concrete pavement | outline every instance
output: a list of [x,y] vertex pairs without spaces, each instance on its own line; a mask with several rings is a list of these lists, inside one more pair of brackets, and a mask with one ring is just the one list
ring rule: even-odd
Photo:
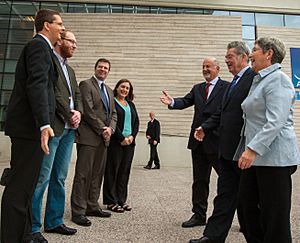
[[[56,234],[43,233],[50,243],[148,243],[181,243],[188,242],[190,238],[196,238],[201,237],[204,227],[182,228],[180,224],[191,216],[191,189],[192,173],[190,167],[169,166],[167,167],[162,164],[161,170],[147,170],[143,169],[144,164],[136,162],[133,165],[130,181],[128,203],[133,207],[132,211],[123,213],[113,213],[111,218],[96,218],[90,217],[92,223],[92,227],[81,227],[70,221],[70,193],[74,172],[74,162],[72,162],[66,183],[67,195],[67,202],[65,216],[65,224],[78,229],[78,232],[72,236],[63,236]],[[293,191],[292,221],[293,239],[293,243],[300,243],[300,172],[298,171],[293,177],[294,186]],[[245,242],[242,234],[238,232],[239,227],[236,216],[226,242],[231,243],[241,243]],[[213,209],[212,201],[216,191],[216,176],[213,172],[211,180],[211,191],[209,201],[208,217]],[[0,171],[9,164],[7,162],[0,162]],[[102,207],[102,200],[100,197],[100,203]],[[1,194],[2,196],[3,187],[1,187]]]

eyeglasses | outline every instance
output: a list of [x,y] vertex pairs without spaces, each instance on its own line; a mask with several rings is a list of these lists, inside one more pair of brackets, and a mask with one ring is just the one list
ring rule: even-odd
[[60,38],[67,41],[68,41],[74,45],[77,45],[78,44],[75,40],[67,38]]
[[63,23],[62,22],[58,22],[52,21],[54,22],[48,22],[51,24],[56,24],[62,27],[64,27]]

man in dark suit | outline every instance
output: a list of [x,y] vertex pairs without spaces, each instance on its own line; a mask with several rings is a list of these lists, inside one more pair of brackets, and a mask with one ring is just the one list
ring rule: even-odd
[[35,19],[35,27],[38,34],[30,41],[25,46],[21,54],[16,67],[14,87],[10,99],[7,110],[5,134],[11,137],[11,165],[10,177],[7,182],[2,198],[1,219],[1,243],[40,242],[39,238],[33,237],[31,233],[31,201],[38,178],[42,159],[45,153],[49,155],[48,139],[54,135],[52,128],[54,123],[55,103],[54,86],[57,80],[57,73],[55,65],[53,61],[54,56],[52,50],[53,46],[60,38],[60,34],[65,30],[59,12],[48,10],[39,10]]
[[105,169],[106,161],[107,148],[109,144],[110,138],[116,127],[117,115],[115,105],[113,92],[104,82],[108,75],[110,70],[110,61],[101,57],[95,64],[95,75],[89,79],[82,81],[79,86],[82,96],[83,109],[84,111],[81,123],[78,129],[78,133],[76,137],[77,147],[77,157],[76,166],[71,198],[72,221],[79,225],[86,226],[91,226],[91,221],[85,216],[108,217],[112,215],[108,212],[102,211],[98,203],[102,181]]
[[160,169],[160,162],[157,149],[158,143],[160,143],[160,124],[158,120],[156,119],[155,118],[155,114],[152,110],[149,114],[150,120],[147,125],[146,136],[148,140],[148,144],[150,145],[150,158],[147,165],[143,168],[147,169],[151,169],[153,161],[154,161],[155,167],[152,168],[155,169]]
[[76,234],[77,230],[65,226],[63,218],[65,206],[65,190],[64,186],[67,175],[72,152],[75,135],[75,129],[79,126],[82,110],[81,97],[74,71],[67,63],[67,58],[72,57],[76,47],[76,38],[72,32],[66,30],[61,35],[61,39],[57,41],[54,49],[55,61],[58,73],[58,78],[55,89],[56,103],[55,121],[54,128],[55,137],[52,138],[49,143],[50,154],[44,156],[38,181],[32,200],[32,212],[33,216],[32,231],[33,234],[40,233],[40,229],[42,224],[41,216],[43,195],[48,186],[47,200],[45,213],[44,226],[45,231],[49,233],[58,233],[66,235]]
[[218,127],[220,135],[219,146],[219,153],[221,164],[217,187],[217,195],[214,200],[214,208],[212,216],[208,220],[206,227],[204,231],[204,236],[199,239],[190,240],[191,243],[224,243],[232,223],[236,208],[238,208],[238,216],[241,229],[243,231],[243,218],[238,206],[238,194],[240,177],[241,171],[238,167],[237,161],[232,160],[240,139],[240,135],[243,124],[243,113],[241,108],[241,104],[248,94],[253,79],[256,74],[248,65],[249,59],[249,49],[244,42],[235,41],[227,44],[227,53],[225,57],[225,61],[228,67],[229,72],[234,75],[232,82],[224,94],[222,104],[216,113],[203,123],[200,127],[196,129],[195,138],[200,141],[205,140],[210,131]]
[[217,129],[208,134],[206,139],[202,142],[197,141],[194,137],[195,128],[199,127],[204,122],[215,112],[221,103],[223,95],[229,83],[219,78],[218,76],[220,68],[217,60],[213,57],[204,58],[202,69],[203,75],[206,81],[193,86],[192,90],[182,98],[173,98],[164,90],[164,96],[161,97],[161,101],[171,109],[184,109],[191,106],[194,106],[194,114],[192,126],[189,138],[188,147],[191,151],[192,156],[193,172],[192,199],[193,206],[192,210],[194,214],[192,216],[188,221],[183,222],[182,227],[192,227],[206,224],[206,216],[208,201],[210,176],[212,167],[219,173],[218,144],[219,141]]

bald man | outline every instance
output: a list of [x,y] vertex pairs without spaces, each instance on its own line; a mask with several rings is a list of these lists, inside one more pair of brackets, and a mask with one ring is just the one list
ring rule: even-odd
[[152,168],[152,164],[154,161],[155,167],[154,165],[153,169],[160,169],[160,161],[158,155],[157,148],[158,144],[160,141],[160,124],[158,120],[156,119],[155,118],[155,114],[152,110],[149,114],[150,120],[147,125],[146,136],[148,140],[148,142],[150,146],[150,158],[147,165],[143,168],[147,169],[151,169]]
[[206,224],[207,201],[209,193],[209,187],[210,177],[212,166],[218,175],[219,171],[218,146],[219,140],[217,130],[213,131],[207,135],[203,141],[197,141],[194,137],[194,133],[195,129],[212,115],[217,109],[221,103],[223,95],[229,84],[229,83],[219,78],[219,73],[220,67],[215,57],[208,57],[203,60],[202,71],[205,81],[194,85],[190,92],[183,97],[173,99],[168,93],[167,91],[163,91],[163,95],[161,98],[161,102],[169,107],[169,109],[184,109],[194,105],[194,114],[193,121],[188,144],[188,149],[191,150],[193,169],[192,202],[193,206],[192,211],[194,213],[190,219],[182,223],[183,228],[198,226]]

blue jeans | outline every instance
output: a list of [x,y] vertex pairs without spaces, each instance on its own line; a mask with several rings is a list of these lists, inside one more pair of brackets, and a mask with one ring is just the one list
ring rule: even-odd
[[44,156],[42,163],[38,181],[32,200],[32,233],[40,232],[40,229],[42,225],[41,218],[41,213],[43,197],[45,191],[48,185],[48,191],[44,222],[44,229],[52,229],[63,224],[63,219],[65,204],[65,191],[64,186],[67,175],[72,152],[73,144],[75,135],[75,131],[70,129],[64,129],[63,135],[50,139],[49,146],[50,154]]

